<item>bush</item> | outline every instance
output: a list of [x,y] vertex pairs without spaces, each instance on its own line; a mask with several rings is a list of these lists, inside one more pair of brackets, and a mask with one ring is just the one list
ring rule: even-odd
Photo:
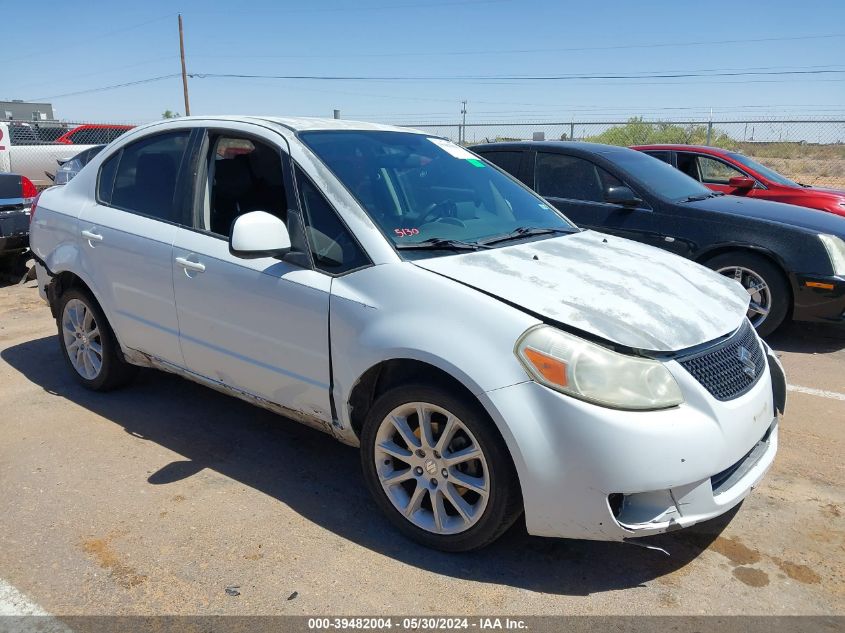
[[[646,122],[640,117],[632,117],[626,124],[609,128],[600,134],[585,138],[585,141],[624,146],[650,144],[705,144],[707,140],[707,124],[695,124],[684,126],[667,122]],[[736,142],[725,133],[713,127],[710,144],[730,149],[736,146]]]

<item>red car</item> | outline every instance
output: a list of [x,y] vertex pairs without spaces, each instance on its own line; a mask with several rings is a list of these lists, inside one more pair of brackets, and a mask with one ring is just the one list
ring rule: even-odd
[[57,138],[55,142],[65,144],[75,144],[92,145],[107,144],[114,140],[135,126],[129,125],[91,124],[83,124],[72,129]]
[[744,196],[808,207],[836,214],[845,217],[845,191],[841,190],[813,187],[797,183],[744,155],[715,147],[686,145],[666,145],[632,146],[637,150],[642,151],[675,167],[714,190],[733,195]]

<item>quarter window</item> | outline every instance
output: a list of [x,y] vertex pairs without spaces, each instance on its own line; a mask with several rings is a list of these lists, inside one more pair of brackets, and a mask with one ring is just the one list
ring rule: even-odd
[[98,178],[97,193],[97,198],[100,203],[110,205],[111,203],[113,188],[117,169],[122,151],[118,151],[106,160],[101,166]]
[[537,191],[545,197],[596,202],[604,202],[607,187],[623,185],[616,177],[589,161],[578,157],[540,152],[537,156],[536,177]]
[[[110,199],[110,204],[121,209],[163,220],[174,222],[182,221],[181,214],[174,202],[179,170],[191,134],[188,130],[157,135],[125,146],[120,155]],[[107,181],[104,177],[105,164],[100,172],[100,182],[101,186]],[[105,202],[110,198],[104,196],[100,198]]]
[[316,268],[331,274],[339,274],[368,265],[369,260],[359,245],[328,202],[298,167],[296,174],[308,243]]

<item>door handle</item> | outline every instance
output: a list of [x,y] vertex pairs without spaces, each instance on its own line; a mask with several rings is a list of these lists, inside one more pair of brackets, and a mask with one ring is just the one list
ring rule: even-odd
[[176,257],[175,262],[185,269],[195,272],[204,272],[206,268],[204,264],[198,262],[194,262],[182,257]]
[[99,234],[92,231],[86,230],[82,230],[81,235],[90,242],[91,241],[103,241],[103,236]]

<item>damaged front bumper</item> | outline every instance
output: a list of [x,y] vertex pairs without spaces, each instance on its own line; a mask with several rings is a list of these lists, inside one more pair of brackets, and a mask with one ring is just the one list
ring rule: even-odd
[[674,360],[666,363],[684,393],[685,403],[670,409],[646,412],[612,410],[573,399],[530,381],[482,394],[482,402],[498,424],[511,451],[523,494],[527,530],[534,535],[599,540],[620,540],[665,532],[717,517],[739,504],[760,481],[772,464],[777,450],[778,430],[777,412],[785,407],[786,384],[781,366],[769,348],[764,345],[769,365],[753,387],[734,400],[718,401]]

